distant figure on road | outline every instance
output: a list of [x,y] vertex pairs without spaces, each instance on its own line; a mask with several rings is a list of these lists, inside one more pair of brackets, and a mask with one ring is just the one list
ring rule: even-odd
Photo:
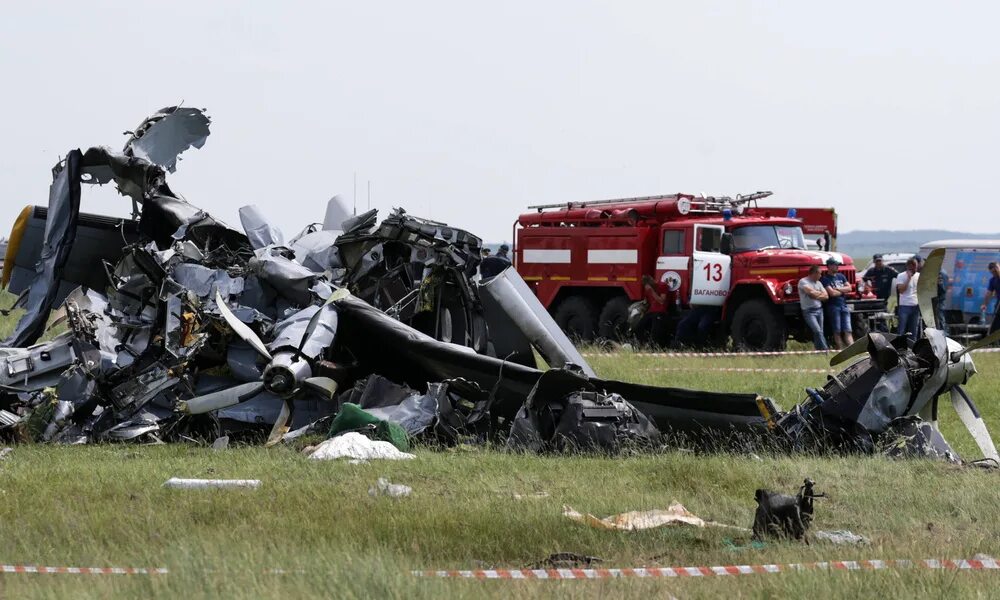
[[828,350],[824,332],[824,323],[823,302],[828,300],[828,294],[821,281],[821,269],[819,265],[812,265],[807,276],[798,281],[798,290],[800,298],[800,305],[805,323],[813,333],[814,344],[815,350]]
[[920,313],[917,294],[918,283],[920,275],[916,258],[909,258],[906,264],[906,271],[898,275],[895,281],[896,289],[899,295],[898,316],[899,321],[897,334],[902,335],[909,335],[914,342],[920,337]]
[[888,300],[892,294],[893,290],[893,283],[895,279],[899,274],[896,270],[885,265],[881,254],[875,254],[873,257],[874,266],[869,270],[866,276],[866,280],[873,290],[878,299]]
[[824,305],[825,319],[830,323],[833,334],[835,344],[838,350],[847,347],[853,343],[851,323],[851,315],[846,300],[846,295],[851,292],[851,287],[844,274],[839,273],[840,262],[832,257],[826,260],[827,273],[821,277],[821,282],[827,294],[828,298]]
[[[980,310],[985,314],[991,300],[995,298],[1000,298],[1000,265],[996,262],[992,262],[987,266],[992,276],[989,282],[985,298]],[[992,333],[1000,329],[1000,300],[998,300],[997,305],[994,311],[990,333]]]
[[494,277],[499,274],[512,264],[508,256],[509,246],[503,243],[500,247],[496,255],[492,256],[485,256],[480,266],[480,274],[483,280]]

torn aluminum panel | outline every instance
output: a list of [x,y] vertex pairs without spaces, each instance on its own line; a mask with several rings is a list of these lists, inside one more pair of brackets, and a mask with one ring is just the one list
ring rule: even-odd
[[345,227],[344,223],[353,216],[351,212],[348,208],[346,202],[340,195],[335,195],[328,201],[322,227],[323,230],[330,231],[338,235],[349,229],[349,227]]
[[38,262],[35,267],[35,276],[28,288],[28,295],[24,304],[27,309],[11,335],[0,343],[2,347],[24,347],[37,341],[44,331],[46,322],[56,300],[63,269],[73,248],[80,209],[80,174],[82,154],[79,150],[71,150],[65,160],[54,168],[55,176],[50,189],[47,219]]
[[311,359],[318,357],[323,350],[331,345],[336,334],[338,318],[336,310],[330,305],[321,306],[310,306],[294,313],[276,324],[272,333],[273,338],[268,347],[274,355],[280,350],[294,349],[298,354]]
[[226,362],[232,376],[238,380],[246,382],[257,381],[261,379],[263,373],[258,361],[259,353],[249,345],[241,340],[235,340],[228,345],[226,357]]
[[203,110],[187,107],[174,106],[164,108],[143,120],[127,141],[123,151],[125,155],[143,159],[170,172],[174,172],[179,155],[189,148],[202,148],[210,132],[209,128],[210,120]]
[[342,276],[344,272],[336,243],[338,232],[323,230],[303,234],[290,244],[295,254],[295,260],[307,268],[316,273],[330,272],[336,279]]
[[258,207],[254,205],[248,205],[239,208],[239,214],[242,225],[251,246],[256,250],[275,245],[280,246],[284,245],[284,239],[280,230],[269,223]]
[[66,333],[49,342],[22,349],[0,348],[0,388],[13,391],[36,391],[57,385],[66,370],[79,363],[80,358],[72,334]]
[[310,291],[317,279],[317,274],[300,264],[294,261],[294,254],[288,248],[274,247],[268,247],[257,251],[253,259],[248,262],[248,269],[274,290],[276,294],[284,298],[300,308],[313,304],[314,294]]
[[244,279],[240,276],[233,277],[224,269],[213,269],[194,263],[182,263],[176,265],[173,270],[172,277],[175,282],[183,288],[202,298],[214,298],[217,290],[225,299],[242,293],[244,288]]
[[944,460],[953,463],[960,464],[961,460],[959,456],[951,447],[938,430],[930,423],[922,420],[918,417],[912,416],[899,418],[886,427],[886,432],[882,438],[883,454],[892,458],[927,458]]
[[555,322],[524,281],[513,268],[509,268],[478,287],[501,307],[509,319],[515,322],[545,359],[553,368],[569,368],[576,366],[589,376],[593,377],[597,375]]

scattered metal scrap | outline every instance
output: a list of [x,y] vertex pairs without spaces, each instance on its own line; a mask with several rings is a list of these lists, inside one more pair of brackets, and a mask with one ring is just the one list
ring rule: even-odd
[[759,540],[772,537],[793,539],[808,542],[806,534],[813,520],[814,506],[814,499],[825,497],[825,494],[818,494],[814,492],[815,483],[807,477],[795,496],[778,493],[764,489],[757,489],[754,494],[758,504],[755,514],[752,530],[754,539]]
[[[648,386],[598,378],[513,269],[478,282],[482,242],[469,232],[395,210],[379,223],[377,210],[354,216],[336,196],[328,203],[323,222],[310,225],[289,240],[253,205],[240,209],[241,232],[184,200],[166,182],[182,151],[204,146],[211,122],[202,110],[169,106],[140,123],[119,153],[102,147],[71,151],[54,167],[48,207],[27,207],[16,220],[2,278],[25,313],[0,349],[0,435],[13,439],[50,442],[214,440],[224,436],[265,438],[269,444],[323,430],[345,402],[354,402],[414,434],[444,442],[498,440],[517,450],[593,450],[610,452],[663,445],[662,431],[702,446],[742,449],[776,441],[793,448],[873,449],[857,442],[894,430],[899,417],[915,417],[946,391],[988,457],[997,458],[984,425],[960,385],[975,371],[967,351],[933,329],[917,344],[883,335],[866,339],[870,357],[850,366],[786,414],[756,394],[718,393]],[[116,219],[81,212],[82,188],[112,182],[132,203],[132,218]],[[56,307],[55,320],[66,332],[38,344]],[[534,360],[536,351],[551,369],[543,374]]]

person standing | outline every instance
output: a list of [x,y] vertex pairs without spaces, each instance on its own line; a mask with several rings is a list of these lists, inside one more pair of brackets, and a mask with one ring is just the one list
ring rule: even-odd
[[840,262],[835,258],[831,257],[826,261],[827,273],[821,277],[821,282],[828,296],[827,300],[824,304],[825,319],[830,323],[834,338],[835,344],[838,350],[845,348],[853,344],[853,340],[851,324],[851,315],[845,298],[853,291],[844,274],[839,273]]
[[935,327],[941,330],[947,337],[949,334],[949,329],[944,309],[950,284],[950,278],[943,269],[938,272],[938,277],[936,295],[932,300],[935,319]]
[[1000,265],[996,262],[991,262],[988,266],[989,272],[993,275],[990,279],[984,301],[981,307],[981,311],[985,314],[992,299],[998,299],[997,305],[994,310],[994,314],[990,330],[990,334],[1000,329]]
[[916,341],[920,334],[920,312],[917,293],[918,282],[920,275],[918,271],[918,264],[916,258],[909,258],[906,264],[906,271],[898,275],[895,281],[895,286],[899,295],[898,314],[898,335],[909,335],[912,341]]
[[668,295],[660,289],[655,280],[650,275],[644,275],[642,279],[643,285],[643,302],[646,306],[643,316],[635,326],[633,330],[638,340],[643,342],[651,341],[659,345],[665,341],[664,329],[666,324],[666,316],[668,309]]
[[894,269],[885,265],[881,254],[875,254],[873,257],[874,266],[868,271],[865,278],[869,285],[873,290],[878,299],[885,300],[889,299],[893,291],[893,282],[899,273]]
[[492,256],[486,255],[483,259],[480,265],[480,276],[484,280],[497,276],[512,264],[508,256],[509,246],[503,243],[495,255]]
[[823,302],[828,300],[828,294],[821,281],[821,269],[819,265],[812,265],[806,277],[799,280],[798,285],[798,291],[800,298],[800,305],[805,323],[813,333],[814,346],[816,350],[828,350],[824,330],[824,323]]

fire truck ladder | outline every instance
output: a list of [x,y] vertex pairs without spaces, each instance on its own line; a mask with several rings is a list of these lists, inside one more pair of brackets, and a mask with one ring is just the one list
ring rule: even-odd
[[528,209],[536,209],[539,213],[546,209],[572,209],[606,205],[638,203],[685,198],[689,199],[691,203],[690,213],[703,214],[720,213],[725,209],[732,209],[739,205],[751,203],[764,198],[771,196],[774,192],[768,191],[759,191],[754,193],[745,195],[737,195],[735,199],[727,196],[721,197],[696,197],[685,194],[662,195],[601,200],[550,204],[529,206]]

